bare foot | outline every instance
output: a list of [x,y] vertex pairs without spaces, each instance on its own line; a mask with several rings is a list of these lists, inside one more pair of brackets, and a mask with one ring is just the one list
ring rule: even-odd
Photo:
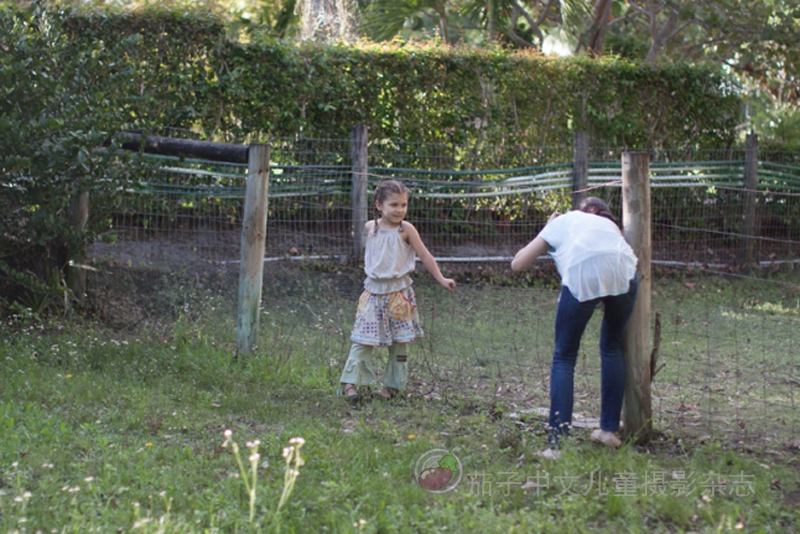
[[616,448],[621,447],[622,443],[618,437],[612,432],[599,429],[595,429],[591,434],[590,439],[593,441],[601,443],[607,446],[612,448]]

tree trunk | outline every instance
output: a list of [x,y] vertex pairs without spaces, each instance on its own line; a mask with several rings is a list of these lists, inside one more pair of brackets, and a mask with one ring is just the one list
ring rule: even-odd
[[439,20],[439,24],[442,34],[443,43],[448,44],[450,43],[448,28],[448,22],[446,10],[446,3],[442,3],[440,7],[439,5],[435,10]]
[[588,45],[590,54],[594,57],[601,55],[604,41],[608,28],[612,4],[611,0],[598,0],[594,10],[594,21],[592,29],[592,33]]
[[678,12],[672,12],[667,18],[663,27],[659,29],[657,25],[657,12],[651,11],[649,15],[650,17],[650,23],[651,45],[645,60],[646,64],[652,64],[656,62],[664,46],[670,37],[678,20]]
[[588,153],[589,149],[588,140],[588,131],[574,131],[575,140],[573,162],[572,206],[573,210],[577,209],[580,203],[586,196],[586,189],[588,185]]
[[496,31],[496,21],[495,4],[495,0],[487,0],[488,22],[488,41],[495,41]]

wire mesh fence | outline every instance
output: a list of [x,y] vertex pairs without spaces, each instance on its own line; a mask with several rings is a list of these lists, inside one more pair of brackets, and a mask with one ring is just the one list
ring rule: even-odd
[[[767,299],[754,298],[744,306],[714,302],[714,295],[719,288],[710,277],[691,284],[656,285],[652,305],[661,322],[659,367],[652,384],[653,427],[670,436],[730,440],[758,447],[800,447],[800,319],[790,303],[786,308]],[[549,381],[558,290],[476,284],[460,285],[452,296],[421,273],[414,278],[424,335],[410,350],[408,396],[450,406],[457,411],[502,409],[506,416],[513,414],[525,423],[525,428],[544,429],[549,411]],[[309,361],[309,365],[328,366],[330,383],[337,384],[350,344],[349,335],[362,286],[360,276],[343,273],[323,273],[272,264],[265,289],[264,342],[269,359],[293,351]],[[575,371],[575,411],[573,420],[577,429],[597,427],[600,410],[600,365],[599,348],[601,312],[597,310],[584,335]],[[381,371],[389,351],[377,349],[375,371]]]
[[[654,306],[664,323],[661,346],[664,368],[654,381],[653,398],[657,427],[726,437],[790,443],[798,440],[800,379],[797,315],[756,302],[747,307],[719,304],[689,306],[671,294]],[[573,195],[573,147],[474,147],[371,140],[368,151],[368,189],[387,178],[401,179],[412,191],[408,217],[438,260],[490,262],[508,259],[542,229],[551,212],[570,209]],[[754,262],[772,265],[797,262],[800,232],[800,153],[759,153],[757,189],[745,187],[747,152],[740,148],[714,151],[651,151],[653,262],[741,277],[729,267],[741,262],[743,246],[751,241]],[[556,293],[550,290],[469,285],[448,296],[422,275],[417,283],[426,336],[412,365],[412,393],[434,399],[467,394],[483,402],[507,402],[522,413],[537,414],[548,406],[548,384]],[[246,165],[148,155],[153,167],[145,180],[135,184],[123,195],[109,230],[119,235],[116,245],[97,245],[95,257],[176,267],[202,262],[235,264],[239,259],[247,173]],[[286,259],[348,256],[353,249],[353,166],[350,140],[270,139],[271,163],[265,261],[276,267]],[[264,342],[278,350],[276,343],[313,346],[320,365],[329,365],[334,382],[349,345],[347,337],[361,286],[360,280],[313,278],[306,294],[288,294],[297,284],[297,269],[266,283],[268,319]],[[621,213],[621,148],[590,147],[586,193],[606,199],[616,213]],[[586,334],[576,377],[576,412],[588,417],[599,412],[599,359],[596,354],[599,320],[593,320]],[[312,340],[299,332],[323,331],[328,334]],[[749,206],[753,208],[750,231],[744,228]],[[337,295],[333,305],[321,295]],[[786,294],[797,294],[795,284]]]
[[[388,177],[402,180],[412,192],[408,220],[416,225],[434,256],[465,261],[506,259],[541,229],[552,211],[569,209],[574,189],[572,148],[482,147],[373,141],[368,148],[369,189]],[[800,164],[792,164],[798,157],[788,153],[764,153],[758,162],[758,186],[754,191],[745,187],[745,150],[707,151],[652,151],[651,161],[653,260],[667,264],[708,264],[720,266],[743,262],[743,244],[753,242],[753,260],[764,263],[795,260],[800,239]],[[148,242],[155,248],[164,241],[213,261],[237,261],[247,170],[245,165],[155,156],[147,157],[158,165],[143,182],[132,185],[114,219],[112,228],[123,242]],[[348,255],[353,249],[353,175],[350,140],[272,139],[271,144],[271,167],[266,257]],[[582,192],[606,199],[616,213],[621,213],[621,148],[590,148],[587,186]],[[750,229],[744,228],[749,205],[753,206]]]

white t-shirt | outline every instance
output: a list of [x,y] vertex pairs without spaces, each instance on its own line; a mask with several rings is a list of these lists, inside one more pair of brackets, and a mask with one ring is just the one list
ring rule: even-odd
[[582,302],[605,296],[621,295],[629,290],[629,283],[636,273],[637,258],[616,225],[610,220],[600,216],[579,211],[571,211],[549,222],[538,235],[550,245],[550,253],[562,278],[562,284],[566,286],[577,300]]
[[415,270],[416,253],[405,240],[399,231],[401,227],[390,229],[380,229],[376,232],[372,231],[367,234],[365,253],[365,272],[367,276],[364,285],[367,290],[374,294],[387,294],[404,289],[412,284],[412,280],[409,274]]

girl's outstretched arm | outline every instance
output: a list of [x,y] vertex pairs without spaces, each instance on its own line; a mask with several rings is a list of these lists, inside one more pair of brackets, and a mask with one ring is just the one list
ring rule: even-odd
[[[550,249],[550,245],[542,238],[538,236],[516,254],[511,263],[511,269],[515,272],[519,272],[524,270],[531,266],[538,257],[544,254]],[[563,214],[560,212],[553,212],[546,223],[548,224]]]
[[511,263],[511,267],[512,271],[519,272],[524,270],[531,266],[537,258],[547,252],[550,247],[548,243],[542,238],[538,236],[517,253]]
[[434,258],[423,243],[419,234],[415,227],[406,221],[403,221],[403,233],[406,234],[408,242],[430,274],[431,273],[438,283],[451,292],[455,289],[456,283],[454,280],[444,277],[441,272]]

